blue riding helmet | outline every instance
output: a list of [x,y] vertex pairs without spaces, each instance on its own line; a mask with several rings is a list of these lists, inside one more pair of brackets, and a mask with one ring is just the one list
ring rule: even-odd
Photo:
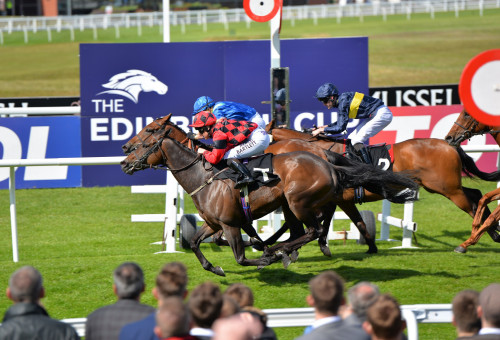
[[194,110],[192,114],[194,115],[209,108],[214,106],[215,105],[215,101],[211,98],[208,96],[202,96],[197,99],[194,104],[193,108]]
[[331,83],[326,83],[322,85],[321,85],[316,92],[315,97],[316,98],[320,99],[321,98],[327,98],[333,96],[339,96],[339,92],[335,85]]

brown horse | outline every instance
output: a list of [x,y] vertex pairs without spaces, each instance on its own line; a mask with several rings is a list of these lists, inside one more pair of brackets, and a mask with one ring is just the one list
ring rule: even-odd
[[[143,141],[150,137],[153,133],[168,124],[172,129],[170,136],[182,144],[187,145],[191,148],[200,142],[189,139],[184,131],[169,121],[171,114],[157,119],[150,123],[146,127],[130,140],[122,146],[123,151],[128,154],[133,150],[142,145]],[[308,143],[298,139],[281,141],[273,144],[266,149],[266,153],[277,154],[298,151],[306,151],[314,154],[330,162],[335,159],[334,163],[348,164],[350,161],[323,149],[316,144]],[[377,253],[377,248],[375,242],[375,235],[370,235],[367,230],[366,225],[362,218],[360,213],[353,200],[346,200],[342,199],[334,203],[342,209],[355,225],[364,239],[369,248],[367,253]],[[319,236],[318,242],[321,250],[326,256],[331,256],[327,238],[330,224],[337,206],[333,205],[324,208],[321,215],[321,219],[323,227],[323,232]],[[281,235],[289,228],[286,222],[275,234],[265,241],[261,240],[252,228],[243,228],[248,235],[251,236],[250,242],[244,244],[247,246],[251,245],[257,248],[262,248],[259,244],[270,245],[276,242]],[[213,241],[218,245],[228,245],[227,241],[222,239],[222,230],[212,237]],[[296,239],[304,234],[304,230],[300,228],[291,230],[290,240]]]
[[[391,145],[394,154],[393,167],[394,172],[411,171],[416,178],[418,184],[431,193],[438,193],[449,199],[464,211],[474,218],[478,203],[482,196],[479,190],[462,186],[462,172],[471,177],[475,176],[486,181],[500,181],[500,171],[486,173],[479,170],[472,159],[460,147],[456,148],[449,145],[443,140],[428,138],[430,139],[413,139]],[[270,122],[266,129],[273,137],[274,142],[289,139],[301,139],[337,153],[342,153],[344,148],[343,142],[319,136],[314,137],[310,134],[284,128],[274,128],[274,122]],[[500,236],[495,228],[489,228],[488,233],[495,242],[500,242]],[[365,201],[371,201],[380,200],[379,196],[372,193],[366,192]],[[354,199],[353,190],[349,190],[344,193],[344,200]],[[458,252],[466,252],[466,248],[461,245],[454,249]],[[483,219],[487,218],[490,212],[486,207]]]
[[205,269],[223,277],[225,272],[219,267],[214,267],[204,256],[199,248],[201,241],[222,229],[237,261],[241,265],[262,267],[283,259],[289,254],[317,237],[322,230],[317,218],[318,212],[333,201],[340,199],[344,188],[349,187],[365,186],[376,193],[395,198],[403,187],[413,188],[413,182],[401,176],[390,177],[394,182],[387,182],[387,173],[380,171],[374,171],[372,167],[357,163],[347,166],[335,166],[310,153],[304,152],[276,155],[273,159],[274,173],[279,176],[280,181],[260,187],[249,192],[250,206],[254,218],[259,218],[275,210],[281,206],[287,222],[291,229],[301,227],[304,223],[307,228],[306,234],[296,240],[282,243],[267,249],[259,259],[246,259],[240,229],[247,221],[241,205],[239,192],[230,180],[214,180],[215,176],[200,155],[170,137],[174,127],[165,124],[165,126],[151,134],[138,145],[130,148],[128,157],[121,164],[124,173],[132,174],[139,170],[164,165],[170,169],[176,179],[186,192],[191,193],[194,204],[205,223],[196,233],[190,243],[192,249]]
[[500,145],[500,126],[492,126],[484,124],[479,122],[464,110],[462,110],[454,124],[446,136],[445,139],[448,144],[452,146],[459,146],[463,141],[467,140],[476,135],[480,135],[489,134],[493,137],[498,145]]

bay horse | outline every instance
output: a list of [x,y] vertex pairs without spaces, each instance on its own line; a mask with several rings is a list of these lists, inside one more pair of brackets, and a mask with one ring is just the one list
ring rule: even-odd
[[[459,208],[474,218],[479,201],[482,196],[480,190],[462,186],[462,171],[469,177],[476,177],[488,181],[500,181],[500,171],[486,173],[479,170],[471,157],[466,154],[461,147],[452,147],[443,140],[430,138],[419,138],[396,143],[391,146],[393,151],[393,172],[411,171],[417,183],[430,193],[438,193],[452,201]],[[343,141],[335,140],[322,136],[313,137],[311,134],[285,128],[275,128],[273,120],[265,128],[273,137],[273,141],[279,141],[291,139],[301,139],[337,153],[342,153],[345,146]],[[493,240],[500,243],[500,235],[495,228],[489,228],[488,233]],[[365,201],[375,201],[381,199],[378,195],[365,191]],[[352,189],[344,193],[344,200],[354,199],[354,193]],[[462,245],[455,248],[456,252],[465,253],[467,248]],[[483,219],[487,218],[490,213],[486,207]]]
[[192,239],[190,245],[204,269],[221,276],[225,276],[224,271],[219,266],[215,267],[206,259],[200,249],[200,242],[222,229],[238,264],[246,266],[256,266],[260,268],[283,259],[306,243],[318,237],[322,230],[316,215],[326,205],[342,196],[343,188],[350,187],[365,186],[380,194],[392,197],[398,196],[402,187],[411,188],[415,184],[411,180],[401,176],[394,177],[398,182],[386,182],[387,174],[381,171],[372,171],[373,167],[358,163],[347,166],[336,166],[308,152],[298,152],[275,155],[272,162],[274,168],[273,172],[279,176],[280,180],[249,192],[250,207],[254,218],[259,218],[275,210],[281,206],[287,223],[292,228],[306,224],[306,234],[291,242],[284,242],[266,249],[259,259],[246,259],[241,233],[242,224],[248,223],[240,201],[240,193],[231,180],[215,180],[210,166],[203,157],[169,136],[174,129],[167,124],[151,134],[137,146],[130,149],[128,155],[121,163],[122,170],[128,174],[148,168],[164,165],[170,170],[178,182],[191,196],[200,216],[205,222]]
[[454,123],[450,130],[445,137],[445,140],[449,145],[457,147],[464,141],[467,140],[476,135],[490,134],[493,138],[500,147],[500,126],[492,126],[479,122],[473,117],[464,110],[463,109]]
[[[324,207],[321,215],[321,219],[323,227],[323,232],[319,235],[318,242],[320,249],[325,256],[331,256],[327,238],[330,224],[332,220],[337,205],[342,209],[355,225],[368,246],[368,253],[377,253],[377,248],[375,244],[375,235],[370,235],[367,230],[366,225],[362,218],[360,213],[353,200],[349,200],[341,199],[334,202],[336,205]],[[142,129],[139,133],[121,147],[126,155],[138,147],[156,131],[163,128],[167,125],[172,128],[170,136],[182,144],[187,145],[194,150],[201,142],[189,139],[186,133],[181,128],[170,122],[171,114],[155,120]],[[265,151],[267,153],[277,154],[298,151],[306,151],[312,153],[325,160],[340,165],[349,165],[351,161],[324,149],[315,144],[305,142],[299,139],[294,139],[277,142],[269,146]],[[250,242],[245,242],[245,246],[252,246],[258,249],[262,249],[262,245],[270,245],[274,243],[289,229],[286,222],[277,232],[268,239],[263,241],[258,237],[253,228],[243,228],[250,237]],[[222,231],[220,231],[212,237],[214,243],[220,246],[227,246],[228,242],[222,239]],[[303,228],[291,228],[290,240],[296,239],[304,234]],[[393,181],[388,176],[387,181]]]

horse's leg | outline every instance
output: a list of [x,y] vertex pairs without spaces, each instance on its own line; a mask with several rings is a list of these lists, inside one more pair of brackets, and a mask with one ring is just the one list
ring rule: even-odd
[[330,225],[334,215],[336,209],[336,205],[329,206],[328,205],[322,209],[321,223],[322,227],[319,234],[318,243],[320,249],[325,256],[331,257],[332,255],[328,245],[328,236]]
[[[461,244],[455,251],[460,252],[466,252],[468,246],[476,244],[486,230],[495,242],[499,242],[500,235],[497,232],[498,222],[500,215],[500,211],[497,207],[492,215],[487,205],[494,200],[498,200],[500,197],[500,188],[483,195],[478,203],[472,226],[471,235],[468,240]],[[471,196],[475,194],[476,198],[479,190],[466,188],[464,188]],[[472,192],[475,190],[478,192]]]
[[203,240],[213,235],[216,231],[205,222],[192,238],[190,242],[190,247],[197,257],[199,261],[204,269],[220,276],[225,276],[224,271],[219,266],[215,267],[209,262],[203,254],[200,249],[200,245]]
[[353,201],[344,201],[339,203],[339,207],[347,214],[350,219],[356,226],[363,238],[364,237],[369,248],[367,253],[377,253],[378,249],[372,236],[370,236],[367,230],[366,225]]
[[496,228],[500,219],[500,207],[497,207],[494,211],[484,222],[481,227],[473,226],[473,231],[472,229],[471,235],[468,240],[461,244],[460,248],[461,247],[465,249],[469,246],[477,244],[479,240],[486,230],[487,231]]
[[222,224],[223,229],[228,242],[232,250],[237,263],[243,266],[256,266],[260,269],[272,263],[279,261],[281,258],[281,254],[264,254],[258,259],[247,259],[245,256],[245,248],[243,244],[240,228],[232,227],[228,225]]

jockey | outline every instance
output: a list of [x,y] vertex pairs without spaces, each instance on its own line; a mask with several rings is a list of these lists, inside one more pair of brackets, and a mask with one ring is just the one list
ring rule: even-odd
[[211,98],[207,96],[201,96],[195,102],[193,108],[194,108],[193,115],[194,115],[202,111],[210,111],[218,119],[225,118],[229,120],[246,121],[255,123],[261,128],[265,129],[266,124],[261,115],[253,108],[247,105],[229,101],[224,101],[216,102]]
[[384,128],[391,122],[393,117],[392,113],[384,103],[380,99],[368,96],[358,92],[347,92],[340,94],[337,88],[332,83],[325,83],[316,90],[315,97],[325,105],[329,109],[338,108],[338,117],[336,122],[331,124],[319,127],[312,132],[313,137],[322,132],[332,134],[336,134],[345,130],[349,119],[359,119],[360,121],[354,131],[348,136],[355,150],[360,153],[365,163],[371,164],[371,158],[365,147],[364,143],[368,142],[369,138],[374,136]]
[[227,159],[227,165],[233,170],[243,175],[243,179],[237,182],[234,187],[238,189],[255,181],[250,172],[238,159],[247,158],[263,152],[268,146],[270,142],[269,136],[265,130],[252,122],[222,119],[217,120],[215,116],[209,111],[202,111],[195,115],[194,122],[190,126],[198,130],[198,139],[213,139],[214,143],[214,148],[211,152],[203,148],[198,148],[198,153],[203,154],[206,160],[212,164],[217,164],[223,159]]

